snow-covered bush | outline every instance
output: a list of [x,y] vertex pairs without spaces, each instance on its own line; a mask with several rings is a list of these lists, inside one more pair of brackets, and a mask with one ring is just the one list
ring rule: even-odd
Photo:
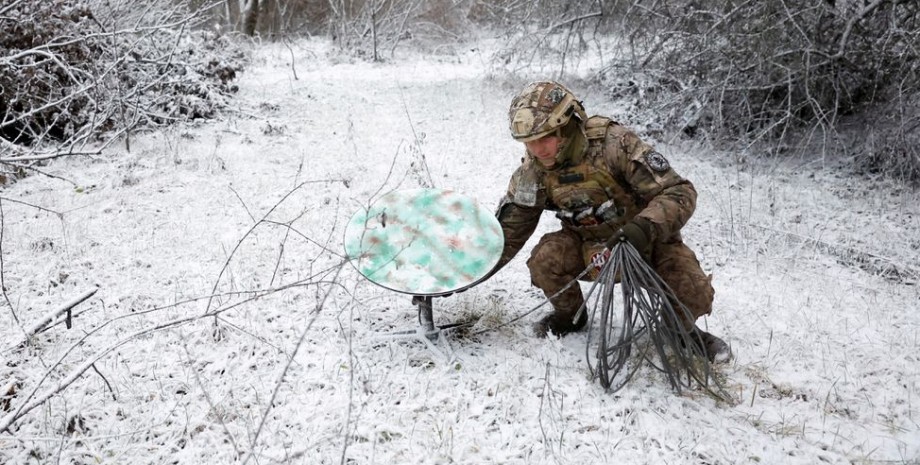
[[0,161],[14,163],[76,152],[84,143],[102,137],[108,140],[139,127],[191,119],[212,117],[226,102],[226,97],[235,90],[232,81],[243,66],[243,55],[224,39],[199,28],[201,14],[186,10],[182,4],[163,0],[143,3],[143,7],[128,1],[98,2],[91,0],[36,0],[12,2],[0,10],[0,141],[5,153]]
[[903,179],[920,180],[920,152],[917,148],[916,128],[920,125],[920,112],[914,102],[920,97],[920,48],[916,36],[920,26],[920,5],[916,2],[868,2],[848,0],[797,3],[779,2],[735,2],[724,0],[702,3],[684,0],[670,0],[646,9],[620,4],[621,10],[609,16],[620,19],[636,57],[633,69],[643,72],[658,92],[646,92],[647,104],[655,108],[665,124],[693,136],[703,132],[717,140],[759,141],[797,149],[779,151],[796,154],[842,152],[852,156],[858,166],[879,170]]
[[706,138],[713,143],[740,142],[741,148],[762,142],[759,152],[796,155],[842,153],[859,169],[920,182],[920,149],[918,143],[920,84],[920,40],[920,2],[829,0],[817,2],[760,2],[669,0],[648,3],[631,1],[579,2],[502,0],[473,8],[476,19],[505,27],[509,45],[495,58],[504,63],[556,63],[559,77],[586,53],[601,47],[601,64],[595,81],[609,90],[610,98],[630,104],[629,116],[650,127],[668,129],[693,138]]

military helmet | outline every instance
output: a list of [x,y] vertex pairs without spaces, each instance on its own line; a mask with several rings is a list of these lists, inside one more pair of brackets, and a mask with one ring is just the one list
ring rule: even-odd
[[515,140],[522,142],[532,141],[547,135],[560,128],[564,128],[574,115],[582,121],[587,119],[583,106],[567,88],[560,84],[552,81],[538,81],[527,85],[513,100],[509,112],[510,125],[511,133]]

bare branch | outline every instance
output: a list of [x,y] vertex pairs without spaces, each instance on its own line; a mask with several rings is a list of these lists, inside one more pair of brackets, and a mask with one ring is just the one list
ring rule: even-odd
[[25,342],[46,328],[49,323],[62,314],[70,311],[79,304],[93,296],[98,291],[98,287],[94,287],[73,298],[60,307],[52,311],[47,313],[35,322],[24,331],[25,335],[24,339],[12,345],[12,347],[18,346]]
[[848,41],[853,28],[857,23],[887,0],[875,0],[871,3],[866,5],[848,20],[841,35],[837,52],[829,57],[832,60],[841,59],[845,54]]
[[[330,294],[332,287],[329,287],[316,307],[313,311],[313,315],[301,333],[296,343],[293,351],[290,355],[278,378],[255,433],[251,439],[253,445],[253,449],[243,461],[243,465],[245,465],[252,459],[256,445],[266,423],[269,414],[274,404],[286,376],[303,343],[306,339],[308,333],[312,327]],[[342,268],[338,267],[331,281],[335,283]]]
[[16,0],[1,9],[0,10],[0,15],[4,15],[5,14],[20,4],[24,0]]
[[[292,195],[306,185],[318,183],[345,182],[340,180],[314,180],[312,181],[305,181],[299,184],[289,191],[265,213],[265,215],[244,233],[235,245],[221,269],[216,279],[212,289],[212,295],[216,295],[216,290],[220,283],[236,252],[247,238],[250,236],[257,227],[267,221],[268,217],[283,203]],[[205,308],[205,313],[210,310],[212,299],[209,300]]]
[[[341,286],[338,282],[321,280],[311,281],[303,280],[297,282],[258,292],[252,291],[250,297],[234,303],[213,310],[205,314],[182,317],[166,321],[131,333],[98,351],[72,370],[55,385],[39,395],[38,391],[51,374],[52,370],[62,365],[68,356],[88,338],[119,319],[133,317],[147,312],[137,312],[112,319],[92,329],[61,355],[18,406],[0,419],[0,433],[8,431],[12,424],[29,412],[42,405],[48,400],[63,391],[77,380],[97,362],[124,345],[139,338],[168,329],[174,328],[207,318],[214,317],[271,294],[303,286],[317,286],[325,284],[332,286]],[[323,273],[336,272],[347,263],[342,260]],[[190,301],[202,300],[203,298],[190,299]]]
[[22,201],[5,197],[0,196],[0,200],[6,201],[27,206],[35,209],[56,215],[59,219],[63,217],[63,213],[44,207],[32,204]]

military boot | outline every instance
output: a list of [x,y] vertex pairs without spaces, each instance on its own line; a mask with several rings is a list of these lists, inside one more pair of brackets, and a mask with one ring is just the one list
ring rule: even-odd
[[690,336],[694,342],[703,352],[707,357],[711,363],[726,363],[730,361],[733,355],[729,345],[722,339],[712,334],[702,330],[695,326]]
[[569,333],[581,330],[585,325],[587,321],[587,314],[583,311],[578,321],[573,321],[575,314],[556,311],[545,316],[533,325],[535,335],[540,338],[546,338],[549,332],[561,337]]

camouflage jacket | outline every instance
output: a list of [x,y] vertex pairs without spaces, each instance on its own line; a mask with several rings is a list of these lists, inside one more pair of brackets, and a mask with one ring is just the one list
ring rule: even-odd
[[[678,175],[670,166],[666,159],[631,131],[608,118],[594,116],[586,121],[585,128],[588,143],[584,152],[561,167],[547,170],[528,153],[513,175],[497,213],[505,237],[505,246],[496,271],[513,258],[534,232],[544,210],[556,211],[563,227],[577,232],[584,241],[604,241],[626,223],[639,216],[651,223],[651,243],[680,240],[680,230],[693,214],[696,202],[696,192],[691,182]],[[601,219],[588,217],[586,221],[575,221],[573,217],[580,212],[596,210],[605,203],[611,207]]]

